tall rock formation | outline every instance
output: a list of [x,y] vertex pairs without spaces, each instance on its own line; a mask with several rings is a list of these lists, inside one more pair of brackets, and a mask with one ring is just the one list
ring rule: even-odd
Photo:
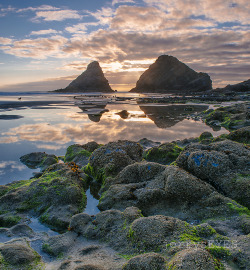
[[107,79],[106,79],[100,66],[98,62],[96,61],[90,63],[87,67],[86,71],[85,71],[68,85],[65,89],[61,89],[55,91],[59,92],[113,92],[113,91],[110,86]]
[[131,92],[157,92],[170,93],[176,91],[202,91],[212,89],[212,82],[209,75],[205,73],[198,73],[180,61],[176,57],[165,55],[161,55],[163,56],[159,56],[155,63],[150,66],[140,77],[136,84],[136,87],[131,90]]

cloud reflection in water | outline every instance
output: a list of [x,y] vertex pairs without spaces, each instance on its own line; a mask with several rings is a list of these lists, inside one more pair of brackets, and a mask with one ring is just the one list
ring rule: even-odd
[[[80,115],[76,118],[71,119],[77,123],[63,123],[52,125],[45,123],[22,125],[11,129],[7,132],[1,134],[5,136],[0,139],[0,142],[8,143],[8,140],[11,139],[9,142],[27,140],[25,141],[40,142],[55,142],[58,146],[69,142],[82,144],[93,140],[99,143],[104,143],[121,139],[138,140],[144,137],[158,141],[171,141],[173,140],[199,136],[202,131],[209,131],[214,134],[218,135],[226,132],[223,128],[220,132],[215,132],[209,127],[200,121],[196,121],[184,119],[173,126],[169,128],[159,128],[148,118],[137,118],[128,119],[124,120],[120,118],[112,119],[109,113],[103,115],[103,117],[99,123],[97,123],[86,121],[87,115]],[[80,117],[84,123],[79,122]],[[53,144],[54,147],[57,146]]]

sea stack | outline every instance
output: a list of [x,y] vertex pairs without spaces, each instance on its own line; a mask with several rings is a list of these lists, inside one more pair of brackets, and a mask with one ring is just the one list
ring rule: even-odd
[[106,79],[100,66],[98,62],[96,61],[95,61],[90,63],[87,67],[86,71],[85,71],[69,84],[66,88],[57,90],[55,91],[59,92],[109,92],[113,92],[113,91],[110,86],[107,79]]
[[175,57],[166,55],[163,55],[158,57],[154,64],[150,65],[150,66],[140,77],[136,84],[136,87],[129,92],[149,92],[147,93],[154,92],[168,93],[175,92],[192,92],[203,91],[212,89],[212,82],[209,75],[205,73],[199,72],[199,73],[190,68]]

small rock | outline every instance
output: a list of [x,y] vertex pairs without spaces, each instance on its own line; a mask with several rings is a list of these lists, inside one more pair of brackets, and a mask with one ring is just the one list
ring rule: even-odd
[[165,258],[160,255],[156,253],[147,253],[145,254],[139,255],[131,259],[124,265],[123,270],[162,270],[166,269],[166,263]]

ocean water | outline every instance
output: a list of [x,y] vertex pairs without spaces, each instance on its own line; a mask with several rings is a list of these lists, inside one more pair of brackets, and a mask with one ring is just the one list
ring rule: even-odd
[[[224,129],[214,130],[198,119],[194,119],[195,114],[210,107],[206,104],[176,104],[172,105],[168,104],[138,104],[136,99],[140,95],[127,93],[118,93],[102,96],[96,96],[96,94],[90,94],[80,98],[74,94],[36,93],[0,93],[0,184],[5,184],[13,181],[29,179],[36,170],[29,169],[19,161],[20,156],[33,152],[43,152],[55,154],[59,156],[64,155],[68,146],[72,144],[84,144],[90,141],[94,141],[104,144],[111,141],[122,140],[131,140],[136,141],[145,138],[160,142],[169,142],[175,140],[199,136],[203,131],[209,131],[215,136],[228,132]],[[189,117],[191,113],[193,117]]]

